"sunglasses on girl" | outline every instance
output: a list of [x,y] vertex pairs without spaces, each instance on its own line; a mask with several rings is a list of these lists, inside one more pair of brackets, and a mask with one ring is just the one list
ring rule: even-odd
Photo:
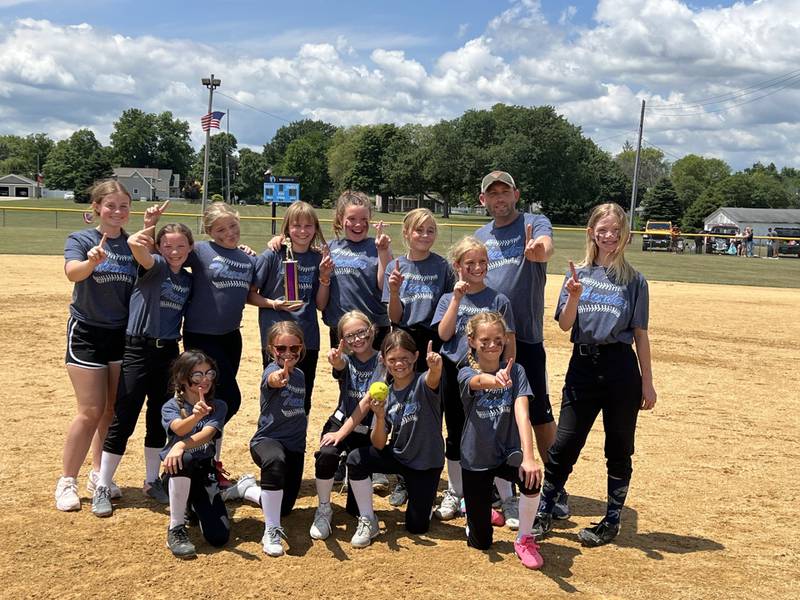
[[273,347],[277,353],[282,354],[288,352],[295,354],[299,354],[302,349],[302,345],[274,345]]
[[202,383],[203,379],[207,378],[212,381],[216,379],[217,373],[214,369],[210,369],[206,371],[195,371],[191,373],[189,378],[192,383],[197,384]]

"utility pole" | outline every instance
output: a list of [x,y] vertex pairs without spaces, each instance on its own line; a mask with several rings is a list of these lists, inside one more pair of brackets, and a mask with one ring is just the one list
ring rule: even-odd
[[[226,200],[229,205],[231,200],[230,194],[230,190],[231,184],[230,180],[229,149],[227,149],[225,157],[226,177],[227,182],[226,193]],[[227,119],[227,129],[228,139],[230,139],[230,109],[228,108],[226,113]]]
[[633,176],[631,204],[629,220],[630,220],[629,226],[631,231],[633,230],[633,223],[636,205],[638,183],[638,179],[643,128],[643,124],[645,109],[645,101],[643,98],[641,105],[641,110],[638,137]]
[[[202,198],[202,212],[204,212],[206,207],[208,190],[208,177],[209,161],[210,139],[210,125],[206,131],[206,136],[204,162],[203,187]],[[212,111],[213,97],[213,92],[215,88],[219,87],[221,83],[221,79],[215,79],[212,73],[210,78],[203,78],[201,81],[203,85],[209,89],[208,114],[210,115]]]

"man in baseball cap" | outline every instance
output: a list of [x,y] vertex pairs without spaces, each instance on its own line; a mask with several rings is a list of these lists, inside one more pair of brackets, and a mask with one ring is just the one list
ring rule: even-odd
[[513,177],[508,173],[504,171],[492,171],[483,178],[481,185],[481,194],[484,194],[489,187],[494,183],[499,181],[509,186],[513,189],[517,189]]

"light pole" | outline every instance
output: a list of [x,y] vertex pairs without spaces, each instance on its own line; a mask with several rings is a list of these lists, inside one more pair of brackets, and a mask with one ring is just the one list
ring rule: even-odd
[[[202,212],[205,211],[207,199],[207,191],[209,160],[210,134],[210,125],[206,130],[206,136],[204,162],[203,186],[202,199]],[[213,91],[222,84],[220,79],[215,79],[212,73],[210,78],[202,78],[201,83],[209,89],[208,114],[212,113]]]

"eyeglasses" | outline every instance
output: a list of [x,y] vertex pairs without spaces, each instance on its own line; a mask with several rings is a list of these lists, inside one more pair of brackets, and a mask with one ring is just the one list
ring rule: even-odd
[[296,344],[298,345],[274,345],[273,348],[280,354],[286,353],[288,351],[294,354],[299,354],[302,349],[302,345]]
[[351,343],[357,340],[362,340],[368,338],[371,333],[369,329],[362,329],[357,331],[343,336],[344,340],[349,343]]
[[386,363],[391,366],[400,365],[407,365],[411,364],[415,360],[407,358],[396,358],[394,359],[386,359]]
[[204,378],[214,381],[217,375],[217,371],[213,369],[210,369],[204,372],[202,371],[195,371],[191,373],[189,378],[192,384],[198,384],[202,382]]

